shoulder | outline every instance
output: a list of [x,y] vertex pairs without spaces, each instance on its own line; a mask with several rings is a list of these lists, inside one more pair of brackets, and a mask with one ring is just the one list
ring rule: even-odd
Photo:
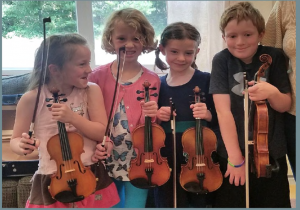
[[143,65],[142,67],[143,71],[145,76],[156,79],[157,80],[159,80],[159,78],[157,74],[155,72],[151,71],[145,67]]
[[101,92],[101,88],[95,83],[91,82],[88,82],[88,86],[87,90],[89,93],[94,92]]
[[231,59],[236,59],[229,51],[227,48],[219,52],[214,55],[213,60],[212,62],[214,63],[222,61],[226,61],[225,62]]
[[106,73],[108,69],[109,71],[111,64],[112,63],[110,63],[103,65],[99,66],[94,69],[93,70],[90,74],[89,76],[97,75]]
[[26,106],[26,109],[30,109],[30,108],[35,106],[35,104],[37,97],[37,89],[35,89],[30,91],[29,91],[23,94],[18,103],[17,107],[20,107],[25,108]]
[[261,47],[261,52],[267,54],[268,54],[274,59],[279,58],[277,57],[281,57],[283,58],[287,57],[284,52],[282,48],[277,48],[269,46],[262,46],[261,44],[260,49]]

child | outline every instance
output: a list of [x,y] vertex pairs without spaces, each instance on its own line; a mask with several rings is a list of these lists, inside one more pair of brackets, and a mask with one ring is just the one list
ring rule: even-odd
[[[165,147],[161,149],[162,156],[167,157],[169,166],[173,169],[173,156],[172,145],[173,139],[170,124],[170,96],[175,105],[176,113],[176,166],[176,174],[177,208],[198,207],[206,207],[211,203],[207,200],[211,195],[202,195],[186,191],[180,186],[179,181],[181,165],[186,163],[183,154],[183,147],[181,142],[181,138],[184,131],[191,127],[195,127],[195,118],[199,118],[203,120],[206,125],[212,128],[217,128],[217,118],[212,98],[208,93],[210,78],[210,74],[197,69],[195,62],[196,57],[199,51],[199,47],[201,40],[200,34],[195,27],[187,23],[179,22],[171,24],[165,28],[161,36],[159,47],[156,52],[156,66],[163,70],[167,69],[167,65],[159,59],[159,51],[165,56],[170,69],[169,73],[161,78],[161,87],[159,95],[158,105],[160,108],[157,113],[157,118],[161,121],[161,125],[164,129],[166,134]],[[174,207],[173,184],[173,172],[167,183],[154,189],[154,201],[156,207]],[[189,96],[194,95],[193,89],[198,85],[202,93],[204,93],[206,99],[205,103],[189,103],[195,99]]]
[[[244,151],[245,147],[244,132],[244,121],[243,72],[247,72],[247,79],[252,86],[248,88],[249,97],[251,101],[267,100],[269,120],[268,140],[269,156],[278,161],[280,168],[279,173],[273,173],[271,178],[256,178],[256,174],[249,172],[249,193],[250,207],[291,207],[289,197],[289,185],[287,177],[286,148],[286,141],[283,128],[283,112],[289,110],[291,104],[290,87],[287,72],[286,58],[281,50],[270,47],[266,47],[259,45],[265,31],[265,25],[264,20],[260,12],[247,2],[242,2],[234,5],[224,11],[221,18],[220,27],[224,41],[228,47],[215,55],[212,64],[212,68],[210,88],[210,93],[212,93],[217,112],[222,136],[224,143],[218,143],[218,150],[220,165],[224,178],[222,186],[216,193],[215,207],[245,207],[245,176]],[[266,82],[262,81],[254,85],[254,76],[263,63],[259,61],[259,56],[263,54],[269,54],[272,58],[272,63],[266,71]],[[250,130],[248,139],[252,139]]]
[[[157,93],[160,87],[160,81],[157,75],[144,67],[138,62],[139,55],[143,52],[149,52],[153,50],[156,43],[154,43],[154,30],[148,21],[142,13],[135,9],[128,8],[114,12],[107,21],[103,34],[102,41],[102,46],[105,51],[117,55],[117,59],[111,63],[96,68],[89,76],[89,80],[98,84],[103,92],[107,114],[109,117],[109,112],[112,107],[112,102],[116,80],[117,70],[117,60],[120,59],[120,77],[119,81],[120,85],[116,99],[112,117],[113,121],[110,129],[111,133],[110,138],[113,142],[113,149],[108,148],[107,152],[108,156],[106,168],[110,175],[113,179],[117,186],[121,201],[116,207],[120,208],[144,208],[147,196],[147,190],[134,187],[129,181],[128,174],[128,170],[130,167],[130,160],[135,158],[137,155],[132,144],[131,133],[136,126],[144,122],[145,116],[155,117],[157,110],[157,97],[146,103],[137,101],[138,94],[135,92],[138,90],[143,90],[143,84],[147,79],[152,87],[156,87],[157,91],[151,91],[151,94]],[[106,152],[99,144],[95,153],[95,160],[102,158]],[[118,49],[125,46],[125,51]]]
[[287,153],[293,174],[296,180],[296,124],[295,126],[296,120],[296,1],[276,1],[266,24],[266,32],[264,37],[261,43],[264,45],[273,47],[282,48],[286,54],[289,58],[290,63],[290,67],[288,71],[289,77],[291,83],[292,101],[291,109],[287,112],[286,112],[284,117],[285,123],[285,133],[287,141]]
[[[45,48],[48,52],[47,61],[47,66],[45,76],[45,82],[42,86],[39,98],[34,131],[34,135],[37,140],[35,146],[29,145],[34,143],[33,138],[29,138],[28,132],[34,110],[34,102],[37,97],[37,89],[39,82],[42,69],[41,61],[44,48],[42,43],[37,52],[30,82],[29,91],[24,94],[17,105],[16,118],[12,136],[10,144],[13,151],[20,155],[32,153],[34,149],[39,149],[39,166],[34,176],[30,196],[26,204],[26,208],[65,208],[69,207],[88,208],[105,208],[110,207],[119,202],[119,198],[117,192],[116,187],[109,177],[104,168],[103,164],[93,164],[91,159],[98,141],[102,141],[104,133],[106,122],[104,103],[101,91],[97,85],[88,82],[87,77],[91,71],[90,64],[91,53],[84,38],[78,34],[67,34],[65,35],[54,35],[47,38]],[[65,124],[67,132],[77,132],[82,135],[84,143],[83,152],[81,155],[81,160],[84,166],[90,166],[92,171],[98,179],[95,193],[88,196],[83,200],[71,203],[64,203],[54,200],[50,194],[48,188],[51,182],[50,178],[57,170],[56,161],[51,160],[47,148],[47,143],[50,138],[58,133],[57,120]],[[58,89],[60,94],[65,94],[66,102],[56,103],[52,102],[45,102],[46,98],[53,98],[51,92],[53,88]],[[46,105],[50,103],[52,104],[50,109]]]

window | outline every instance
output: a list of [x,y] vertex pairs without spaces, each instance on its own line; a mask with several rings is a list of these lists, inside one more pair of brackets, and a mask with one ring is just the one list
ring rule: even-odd
[[76,8],[75,1],[67,1],[63,2],[59,1],[2,1],[2,75],[19,74],[31,71],[34,61],[34,54],[43,39],[43,18],[51,16],[51,23],[46,23],[46,36],[58,33],[67,32],[77,32],[77,27]]
[[[2,1],[2,27],[3,31],[2,36],[3,51],[2,62],[3,75],[19,74],[31,71],[33,65],[35,52],[43,39],[43,30],[42,19],[51,16],[51,23],[46,23],[46,37],[58,33],[66,33],[77,32],[83,35],[88,41],[92,51],[94,51],[91,63],[92,68],[109,62],[115,59],[115,55],[111,55],[105,52],[101,48],[101,36],[104,25],[107,18],[113,11],[128,7],[132,7],[138,9],[143,12],[156,31],[156,36],[159,37],[161,32],[167,24],[167,14],[166,1],[84,1],[67,1],[63,2],[59,1]],[[140,56],[140,62],[147,66],[153,66],[154,62],[154,52]]]

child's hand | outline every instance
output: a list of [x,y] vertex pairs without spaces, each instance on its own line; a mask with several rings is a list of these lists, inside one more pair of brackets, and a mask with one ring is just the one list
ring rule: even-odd
[[[27,133],[22,133],[21,139],[19,143],[19,146],[21,150],[21,153],[25,154],[23,155],[31,154],[34,150],[38,148],[40,144],[40,141],[36,139],[31,139]],[[35,143],[35,146],[31,145]]]
[[104,148],[102,145],[102,143],[100,143],[96,145],[96,149],[94,155],[92,157],[92,161],[94,162],[98,162],[100,160],[104,160],[109,157],[110,157],[111,152],[113,148],[113,145],[111,141],[107,141],[106,140]]
[[[235,184],[235,186],[244,185],[245,183],[245,164],[240,167],[236,168],[228,164],[227,165],[227,170],[224,176],[225,178],[229,176],[229,183],[231,184]],[[239,160],[238,163],[239,163],[243,162]],[[231,159],[230,161],[232,161]]]
[[193,117],[196,118],[205,119],[203,120],[211,121],[211,117],[212,118],[211,114],[209,110],[207,110],[207,107],[205,103],[203,103],[199,102],[201,103],[191,104],[190,107],[193,111]]
[[248,82],[248,85],[252,87],[247,88],[249,89],[248,90],[250,100],[255,101],[264,100],[269,98],[274,94],[276,94],[279,90],[274,86],[267,82],[262,81],[254,85],[254,81]]
[[[162,107],[157,111],[157,115],[156,115],[159,120],[164,121],[169,121],[171,116],[171,108],[167,106],[163,107]],[[173,114],[176,116],[175,110]]]
[[144,101],[141,101],[140,104],[142,107],[142,111],[145,116],[154,117],[156,117],[158,107],[157,102],[153,101],[149,101],[145,103]]
[[68,106],[64,104],[54,103],[53,103],[51,107],[49,109],[52,113],[52,119],[58,121],[65,123],[71,123],[73,119],[74,113]]

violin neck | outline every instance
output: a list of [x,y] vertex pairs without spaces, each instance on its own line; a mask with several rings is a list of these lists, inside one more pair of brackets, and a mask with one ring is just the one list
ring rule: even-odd
[[201,119],[196,119],[195,134],[195,141],[196,141],[195,143],[196,147],[195,149],[196,155],[202,155],[204,154],[203,141],[203,134],[202,130]]
[[60,141],[62,151],[65,151],[62,153],[62,157],[64,161],[70,160],[72,159],[72,155],[70,146],[67,132],[65,126],[65,124],[59,121],[57,121],[58,129],[58,133]]

